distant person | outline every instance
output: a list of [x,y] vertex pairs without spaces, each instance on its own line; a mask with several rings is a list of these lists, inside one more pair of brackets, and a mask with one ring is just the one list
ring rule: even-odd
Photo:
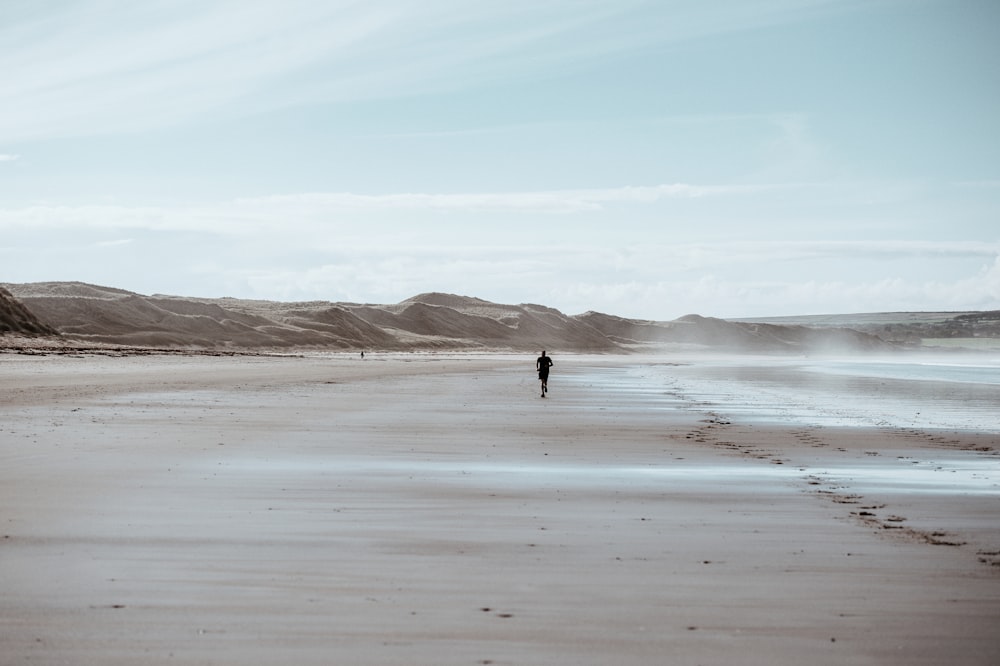
[[549,374],[549,370],[553,363],[552,359],[546,355],[546,351],[544,349],[536,361],[536,367],[541,384],[541,397],[545,399],[547,391],[547,382]]
[[362,350],[360,355],[362,360],[364,360],[365,356],[365,352],[363,351]]

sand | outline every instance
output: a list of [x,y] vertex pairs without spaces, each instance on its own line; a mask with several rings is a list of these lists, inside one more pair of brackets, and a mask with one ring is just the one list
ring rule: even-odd
[[946,432],[894,427],[823,427],[734,417],[680,396],[682,386],[628,380],[645,361],[634,357],[556,356],[548,399],[539,399],[532,358],[497,355],[332,355],[323,357],[31,356],[0,354],[0,663],[7,664],[943,664],[1000,664],[1000,483],[995,433]]

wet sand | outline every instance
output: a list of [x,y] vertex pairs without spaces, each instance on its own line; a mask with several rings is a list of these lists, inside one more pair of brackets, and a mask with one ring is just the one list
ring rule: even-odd
[[0,365],[0,664],[151,664],[982,664],[1000,664],[1000,496],[996,434],[905,428],[820,427],[736,418],[682,396],[682,387],[622,380],[637,358],[557,357],[547,400],[539,399],[531,358],[413,354],[370,358],[34,357],[6,354]]

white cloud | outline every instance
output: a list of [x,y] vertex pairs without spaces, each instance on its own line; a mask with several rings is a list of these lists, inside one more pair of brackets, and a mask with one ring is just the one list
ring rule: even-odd
[[102,248],[109,247],[116,247],[125,246],[133,243],[135,241],[132,239],[115,239],[117,240],[100,241],[93,243],[94,247]]
[[95,206],[52,206],[40,205],[20,208],[0,209],[0,229],[14,230],[75,229],[116,229],[137,228],[155,230],[171,229],[175,230],[200,228],[193,212],[185,213],[152,207]]
[[137,131],[175,124],[219,109],[242,114],[307,103],[412,95],[547,75],[558,69],[661,43],[797,20],[839,4],[830,0],[760,0],[709,7],[693,2],[672,3],[670,12],[637,0],[604,1],[504,2],[357,0],[278,0],[250,3],[232,0],[209,3],[148,0],[138,3],[29,4],[27,8],[0,8],[0,87],[6,94],[0,113],[0,141]]
[[[929,244],[908,242],[886,243],[873,255],[859,255],[846,244],[834,244],[842,254],[834,260],[833,278],[819,277],[808,262],[762,275],[759,267],[774,264],[774,257],[813,252],[818,244],[784,244],[779,248],[757,247],[770,250],[756,259],[738,244],[718,246],[718,253],[739,256],[740,260],[687,271],[671,269],[675,257],[695,248],[675,247],[675,255],[650,253],[639,259],[611,246],[560,245],[555,252],[536,245],[476,246],[457,238],[452,243],[344,245],[337,254],[321,255],[312,262],[284,261],[262,269],[259,259],[240,265],[238,257],[247,253],[234,247],[233,256],[200,275],[201,284],[241,285],[244,296],[285,300],[325,299],[392,303],[424,291],[449,291],[507,303],[541,302],[571,313],[596,310],[618,315],[654,319],[672,319],[687,313],[729,317],[877,311],[1000,309],[1000,245],[969,242],[946,244],[938,254],[927,254]],[[884,267],[891,251],[893,270],[905,266],[918,277],[895,275]],[[952,262],[956,256],[961,258],[959,270],[942,271],[939,262]]]
[[899,278],[867,279],[848,279],[828,281],[801,279],[791,276],[784,280],[759,281],[745,280],[738,275],[714,274],[690,280],[636,281],[613,283],[590,282],[556,286],[547,293],[549,303],[560,303],[571,313],[593,310],[624,316],[670,319],[690,313],[729,318],[764,316],[906,311],[948,311],[1000,309],[1000,258],[994,266],[982,272],[952,280],[906,280]]
[[306,229],[329,225],[346,213],[428,211],[475,213],[493,212],[551,214],[587,213],[604,210],[608,205],[651,204],[672,199],[690,199],[752,195],[762,191],[800,187],[791,185],[736,186],[718,185],[695,185],[678,183],[651,186],[522,192],[438,194],[428,193],[396,193],[371,195],[348,193],[315,193],[266,196],[198,206],[165,208],[148,206],[134,207],[107,205],[63,206],[40,205],[18,208],[0,209],[0,229],[31,228],[184,230],[243,235],[254,234],[268,229],[286,231],[292,228]]
[[14,154],[0,154],[0,162],[17,161],[21,156]]
[[428,209],[478,211],[500,210],[567,213],[601,210],[602,204],[621,203],[653,203],[665,199],[754,194],[763,191],[795,187],[790,185],[707,186],[677,183],[652,186],[628,186],[613,188],[527,192],[449,194],[433,194],[411,193],[376,195],[363,195],[348,193],[318,193],[274,196],[237,200],[235,206],[242,209],[282,207],[302,213],[312,213],[336,209]]
[[1000,309],[1000,241],[965,239],[941,241],[906,238],[850,241],[768,234],[770,240],[745,240],[700,229],[682,235],[682,226],[660,223],[676,205],[701,199],[729,200],[737,219],[743,203],[760,191],[756,188],[667,184],[653,186],[500,193],[359,195],[350,193],[325,193],[263,197],[189,207],[43,206],[0,210],[5,281],[82,280],[150,293],[298,300],[314,299],[394,302],[424,291],[451,291],[504,302],[542,302],[572,313],[591,309],[633,317],[668,319],[692,312],[717,316],[751,316],[893,310]]
[[993,243],[957,242],[938,248],[939,254],[929,253],[929,244],[909,242],[885,243],[876,254],[859,255],[847,244],[834,244],[833,270],[822,276],[809,261],[782,265],[775,257],[808,256],[823,244],[758,244],[756,256],[738,243],[713,247],[719,258],[729,253],[733,259],[683,267],[674,265],[685,253],[702,254],[705,246],[660,246],[642,255],[606,245],[513,243],[495,246],[478,244],[472,238],[344,238],[326,245],[308,236],[193,237],[188,233],[181,235],[144,234],[131,239],[76,243],[64,236],[58,247],[46,240],[36,247],[21,238],[18,245],[0,249],[6,281],[80,280],[149,293],[297,300],[340,300],[393,303],[423,291],[448,291],[508,303],[541,302],[571,313],[596,310],[618,315],[654,319],[671,319],[689,313],[728,317],[878,311],[1000,309],[1000,247]]
[[0,34],[7,46],[0,52],[0,83],[8,93],[0,114],[0,138],[9,140],[39,137],[129,131],[162,126],[229,103],[275,82],[277,76],[289,74],[334,54],[345,52],[398,17],[378,5],[362,8],[354,2],[319,3],[285,0],[278,2],[179,3],[158,1],[80,6],[33,21],[9,24]]
[[859,270],[862,266],[871,274],[890,270],[889,261],[901,262],[908,266],[918,267],[920,262],[947,261],[967,262],[989,260],[1000,255],[1000,242],[968,241],[929,241],[905,240],[854,241],[807,240],[799,241],[731,241],[666,243],[658,241],[607,247],[615,253],[614,264],[620,268],[626,267],[642,282],[654,282],[666,273],[686,279],[692,275],[741,273],[747,281],[761,280],[765,276],[833,273]]

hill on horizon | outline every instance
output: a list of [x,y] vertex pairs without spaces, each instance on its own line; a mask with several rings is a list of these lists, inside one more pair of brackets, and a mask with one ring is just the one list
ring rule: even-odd
[[[571,316],[541,304],[497,304],[479,298],[436,292],[419,294],[395,304],[365,304],[322,301],[286,302],[228,298],[201,298],[143,294],[79,282],[4,284],[0,292],[0,332],[20,327],[37,335],[59,335],[76,341],[145,347],[261,350],[311,348],[338,350],[557,350],[567,352],[622,353],[669,348],[708,349],[762,353],[799,353],[887,351],[899,346],[872,332],[837,325],[836,317],[830,315],[819,325],[804,325],[801,321],[727,320],[690,314],[669,322],[631,319],[595,312]],[[953,324],[970,313],[956,313],[949,321]]]

